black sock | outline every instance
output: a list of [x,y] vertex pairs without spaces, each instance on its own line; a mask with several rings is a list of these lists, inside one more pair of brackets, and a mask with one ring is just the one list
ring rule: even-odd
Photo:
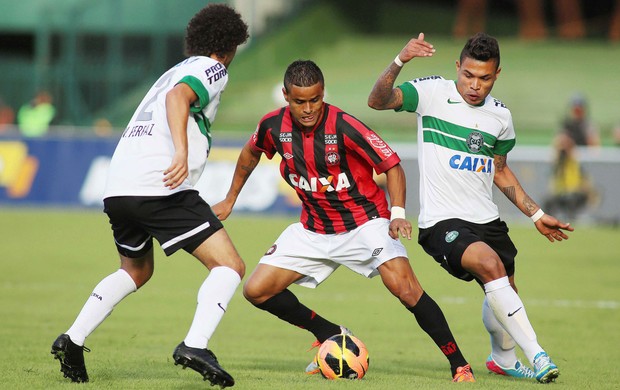
[[419,325],[433,340],[450,362],[453,377],[458,367],[464,366],[468,363],[463,356],[452,334],[446,319],[440,308],[432,298],[424,292],[417,304],[413,307],[407,309],[413,313]]
[[309,331],[314,334],[318,341],[322,343],[331,336],[341,333],[340,326],[332,323],[323,318],[299,302],[296,296],[290,291],[286,289],[262,303],[255,306],[272,314],[283,320],[301,328]]

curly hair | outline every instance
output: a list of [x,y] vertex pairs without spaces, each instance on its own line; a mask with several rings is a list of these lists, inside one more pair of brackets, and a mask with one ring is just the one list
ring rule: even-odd
[[495,60],[498,68],[500,64],[500,51],[498,42],[495,38],[485,33],[479,32],[469,39],[462,50],[460,56],[460,62],[462,63],[465,57],[470,58],[480,61],[485,61]]
[[239,13],[229,6],[225,4],[209,4],[194,15],[187,25],[185,40],[186,47],[185,51],[187,56],[192,56],[196,55],[207,56],[214,54],[222,56],[235,50],[237,46],[246,42],[249,36],[247,24],[243,21]]
[[284,76],[284,86],[287,92],[289,91],[289,86],[293,85],[301,87],[308,87],[320,82],[320,83],[324,85],[324,78],[321,70],[312,60],[296,60],[288,66]]

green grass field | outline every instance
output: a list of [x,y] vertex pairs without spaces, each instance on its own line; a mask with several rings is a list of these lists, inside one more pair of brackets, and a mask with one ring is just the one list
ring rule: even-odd
[[[210,345],[225,368],[235,377],[237,389],[444,389],[450,386],[485,389],[514,389],[539,388],[536,382],[512,380],[487,374],[483,364],[489,352],[488,337],[480,319],[482,293],[476,285],[457,281],[446,274],[413,241],[406,243],[413,266],[426,290],[441,305],[462,348],[477,374],[477,384],[452,385],[446,360],[418,326],[413,317],[386,291],[378,277],[369,281],[343,268],[316,290],[292,287],[301,300],[319,313],[352,329],[366,344],[370,352],[370,369],[364,380],[330,382],[319,377],[307,377],[302,371],[313,355],[307,351],[314,339],[311,335],[253,307],[237,292]],[[0,239],[3,255],[0,265],[0,341],[4,351],[0,360],[3,389],[77,388],[60,375],[59,366],[49,353],[51,342],[69,327],[89,294],[101,278],[117,269],[118,262],[105,214],[98,211],[1,208]],[[520,251],[517,264],[518,286],[539,339],[561,369],[561,377],[551,388],[574,389],[608,389],[620,387],[620,376],[617,372],[620,313],[618,230],[578,225],[569,242],[550,244],[530,226],[512,226],[512,237]],[[188,254],[179,253],[167,259],[157,248],[156,272],[152,280],[137,293],[129,296],[85,343],[93,351],[85,356],[91,382],[79,388],[136,389],[196,389],[209,387],[195,372],[174,366],[171,356],[174,347],[184,338],[194,313],[197,289],[208,273]],[[293,217],[234,216],[225,224],[251,272],[260,256]]]

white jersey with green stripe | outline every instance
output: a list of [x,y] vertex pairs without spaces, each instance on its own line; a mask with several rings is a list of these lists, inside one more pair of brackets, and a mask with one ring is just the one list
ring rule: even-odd
[[[104,197],[119,196],[162,196],[193,188],[204,169],[211,145],[211,136],[210,127],[215,118],[220,101],[221,94],[228,81],[227,69],[223,64],[209,57],[195,56],[186,59],[163,74],[150,89],[141,102],[123,133],[111,160]],[[187,127],[189,177],[173,191],[163,185],[164,171],[171,165],[174,149],[166,111],[166,94],[178,83],[184,83],[191,87],[198,98],[190,108]]]
[[428,228],[443,220],[457,218],[476,223],[487,223],[499,217],[498,206],[493,202],[492,195],[493,180],[495,169],[493,162],[494,155],[505,155],[515,146],[515,135],[511,114],[502,102],[489,95],[481,105],[473,106],[466,103],[457,90],[454,80],[446,80],[439,76],[432,76],[412,80],[404,83],[399,86],[403,93],[403,105],[398,111],[416,112],[417,116],[418,132],[418,156],[420,176],[420,213],[418,221],[419,228]]

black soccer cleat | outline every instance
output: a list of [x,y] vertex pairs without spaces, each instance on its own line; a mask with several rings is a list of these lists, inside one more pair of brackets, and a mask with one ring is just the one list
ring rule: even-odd
[[80,383],[89,381],[88,375],[86,369],[84,359],[84,351],[89,352],[91,350],[84,346],[79,346],[72,342],[68,334],[61,334],[54,342],[51,348],[51,354],[53,354],[55,359],[59,359],[61,367],[59,371],[63,372],[65,378],[70,378],[72,382]]
[[212,385],[218,385],[222,388],[227,387],[232,387],[234,384],[234,378],[229,374],[220,366],[214,353],[208,349],[202,349],[189,347],[183,342],[178,345],[173,353],[173,358],[176,365],[182,365],[184,370],[187,366],[196,371],[202,375],[204,380],[208,380]]

